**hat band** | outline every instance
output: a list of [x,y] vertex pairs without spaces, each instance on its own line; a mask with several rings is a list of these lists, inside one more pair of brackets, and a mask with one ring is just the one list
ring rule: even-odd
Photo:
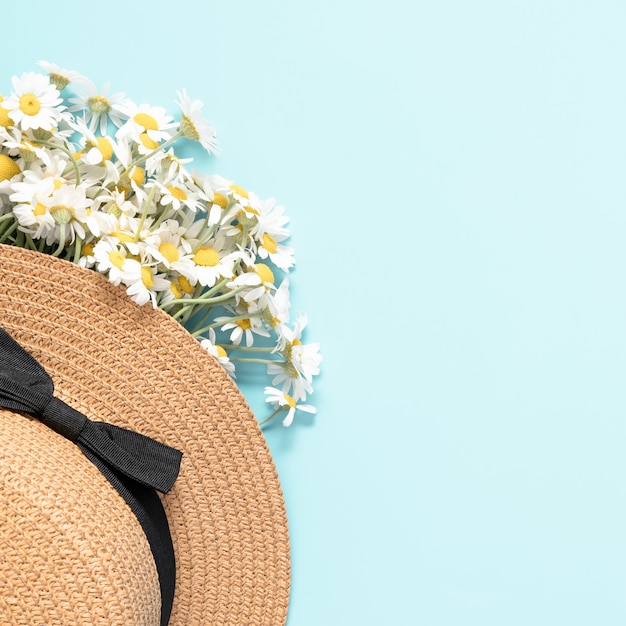
[[0,407],[25,413],[38,419],[64,437],[75,443],[123,498],[137,518],[148,540],[158,573],[161,596],[161,626],[167,626],[173,603],[176,571],[174,551],[167,518],[161,501],[155,490],[165,493],[171,489],[178,475],[182,456],[181,452],[141,434],[106,423],[93,421],[54,396],[54,383],[41,364],[5,331],[0,326]]

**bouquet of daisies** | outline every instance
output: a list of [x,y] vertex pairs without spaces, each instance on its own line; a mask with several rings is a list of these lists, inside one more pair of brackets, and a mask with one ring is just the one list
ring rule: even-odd
[[182,158],[175,150],[186,142],[197,142],[211,155],[218,147],[214,129],[203,116],[201,101],[191,99],[185,91],[179,92],[175,117],[159,106],[136,104],[121,93],[109,94],[108,84],[101,90],[80,74],[46,62],[39,62],[45,73],[29,72],[13,77],[10,94],[0,97],[0,242],[48,253],[102,273],[115,285],[123,285],[135,303],[163,308],[189,330],[235,379],[238,362],[263,363],[272,382],[264,391],[273,410],[262,424],[281,414],[284,425],[291,425],[296,411],[316,412],[307,400],[320,364],[319,344],[302,342],[307,317],[303,314],[291,321],[288,273],[294,262],[294,250],[284,243],[289,236],[284,208],[271,199],[264,200],[224,177],[190,169],[193,158]]

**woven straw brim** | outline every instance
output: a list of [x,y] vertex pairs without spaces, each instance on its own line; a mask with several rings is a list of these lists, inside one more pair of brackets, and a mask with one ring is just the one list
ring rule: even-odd
[[[162,498],[169,522],[177,561],[177,583],[170,626],[245,625],[282,625],[286,620],[290,581],[289,541],[284,501],[277,474],[263,435],[245,399],[223,369],[182,326],[163,311],[132,303],[123,288],[111,285],[102,275],[50,256],[0,244],[0,324],[41,363],[55,382],[55,395],[94,420],[105,421],[146,434],[183,451],[182,469],[173,490]],[[155,572],[145,535],[125,503],[75,446],[33,419],[0,410],[0,501],[7,510],[0,511],[0,623],[10,625],[26,623],[20,615],[43,616],[40,623],[122,625],[149,624],[159,599],[154,597]],[[23,503],[37,501],[37,518]],[[6,571],[20,572],[16,579],[6,580]]]

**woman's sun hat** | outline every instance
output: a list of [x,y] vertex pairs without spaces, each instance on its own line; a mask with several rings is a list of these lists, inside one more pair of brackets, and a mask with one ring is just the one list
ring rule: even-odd
[[[6,336],[3,367],[14,372],[5,375],[4,408],[0,408],[0,623],[4,626],[129,626],[282,625],[286,620],[290,582],[289,539],[284,501],[277,474],[263,435],[244,397],[223,369],[179,323],[162,310],[133,304],[122,287],[115,287],[99,274],[45,254],[0,244],[0,326]],[[96,460],[88,432],[124,439],[131,430],[150,440],[176,468],[156,501],[166,517],[176,565],[171,614],[161,590],[169,568],[167,546],[160,550],[161,531],[151,531],[152,505],[134,507],[132,496],[140,501],[151,480],[132,477],[119,488],[115,461]],[[39,383],[29,383],[33,371],[54,383],[54,405],[63,408],[56,423],[47,407],[30,415],[12,395],[12,386],[28,389],[38,399]],[[63,419],[78,419],[84,434],[67,435]],[[27,366],[15,365],[17,353]]]

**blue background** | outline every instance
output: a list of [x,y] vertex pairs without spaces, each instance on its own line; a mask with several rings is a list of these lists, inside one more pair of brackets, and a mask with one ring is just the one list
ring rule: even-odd
[[[309,313],[308,341],[321,341],[324,362],[313,399],[320,412],[285,429],[278,425],[265,431],[280,474],[289,513],[294,567],[288,626],[411,624],[430,626],[623,625],[626,621],[626,403],[624,381],[626,360],[625,7],[618,1],[319,0],[313,3],[278,1],[49,3],[34,1],[3,7],[1,91],[7,93],[10,75],[36,69],[39,58],[82,72],[100,85],[107,80],[134,100],[174,108],[175,91],[184,88],[201,101],[221,140],[221,153],[209,168],[287,206],[298,265],[292,276],[293,309]],[[242,385],[256,411],[266,414],[258,381]]]

